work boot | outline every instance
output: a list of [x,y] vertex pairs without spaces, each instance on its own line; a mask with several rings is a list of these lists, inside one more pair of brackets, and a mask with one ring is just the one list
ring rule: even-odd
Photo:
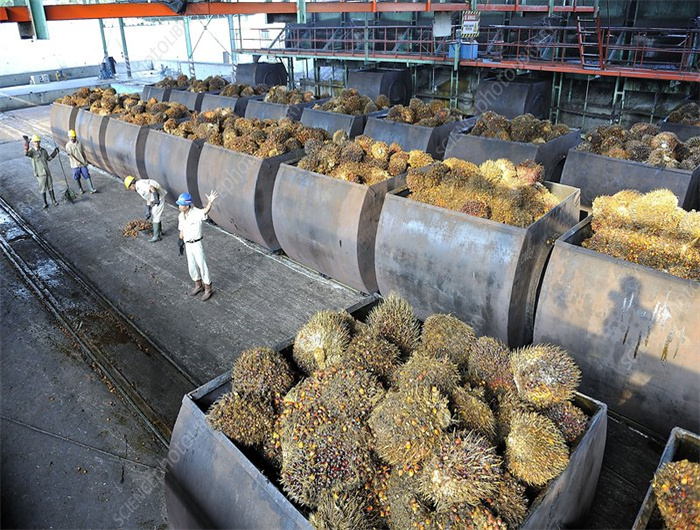
[[161,223],[153,223],[153,237],[148,241],[151,242],[156,242],[161,240]]
[[96,193],[99,191],[95,188],[94,187],[91,178],[88,178],[84,180],[86,180],[88,185],[88,191],[92,194]]
[[58,206],[59,204],[56,200],[55,195],[53,189],[51,189],[49,193],[52,200],[52,202],[54,206]]
[[85,191],[82,186],[80,182],[80,180],[77,181],[79,189],[81,194],[84,194],[85,192]]
[[47,201],[46,192],[42,192],[43,205],[43,209],[47,209],[49,206]]
[[212,293],[211,284],[204,284],[204,291],[205,291],[203,296],[202,299],[204,301],[208,300],[212,295]]
[[202,281],[203,280],[196,280],[194,289],[189,292],[190,296],[195,296],[205,290]]

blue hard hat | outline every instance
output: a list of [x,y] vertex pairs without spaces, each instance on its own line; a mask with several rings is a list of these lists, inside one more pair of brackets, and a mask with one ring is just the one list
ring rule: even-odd
[[176,202],[177,205],[184,206],[192,206],[193,204],[192,198],[190,194],[188,193],[184,193],[180,194]]

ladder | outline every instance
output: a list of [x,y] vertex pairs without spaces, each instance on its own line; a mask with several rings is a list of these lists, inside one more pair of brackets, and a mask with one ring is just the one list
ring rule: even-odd
[[604,59],[600,15],[593,18],[585,18],[581,16],[577,16],[577,32],[581,64],[583,68],[587,68],[604,69]]

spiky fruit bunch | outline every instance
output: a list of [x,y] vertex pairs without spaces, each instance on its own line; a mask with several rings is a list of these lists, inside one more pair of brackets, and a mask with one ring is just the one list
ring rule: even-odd
[[669,528],[680,529],[700,528],[700,464],[686,460],[664,463],[657,471],[652,482],[656,501],[665,523]]
[[554,422],[564,437],[566,443],[574,443],[584,432],[588,422],[588,418],[582,410],[569,401],[557,404],[541,412],[547,417]]
[[393,386],[397,388],[409,388],[417,386],[435,387],[447,396],[456,388],[460,378],[458,367],[446,355],[438,356],[427,354],[420,348],[413,352],[408,361],[397,368],[393,375]]
[[698,126],[700,125],[700,105],[694,102],[690,102],[682,105],[670,113],[667,120],[672,123],[680,123]]
[[502,472],[501,466],[502,462],[496,451],[485,438],[470,432],[457,432],[448,437],[433,457],[426,461],[423,471],[421,485],[423,493],[435,503],[439,510],[455,504],[465,502],[474,506],[479,504],[482,499],[489,498],[497,492]]
[[335,493],[329,490],[320,493],[318,500],[318,504],[315,512],[310,515],[309,521],[314,528],[318,530],[354,530],[367,527],[367,522],[365,516],[365,503],[360,491]]
[[288,90],[286,86],[280,85],[271,87],[265,96],[264,101],[274,103],[288,105],[300,104],[301,103],[313,101],[315,98],[312,92],[303,92],[297,89]]
[[472,129],[468,134],[490,138],[526,143],[543,143],[568,133],[570,129],[565,124],[554,125],[548,120],[539,120],[530,114],[521,115],[509,120],[505,117],[491,111],[487,111],[480,116]]
[[394,371],[397,367],[398,360],[400,356],[400,351],[397,346],[380,336],[369,331],[364,331],[356,335],[350,342],[346,350],[342,363],[348,366],[363,369],[375,375],[382,380],[386,380]]
[[520,412],[527,412],[531,411],[530,407],[520,399],[515,390],[510,390],[497,396],[495,412],[497,440],[504,443],[510,431],[510,427],[513,416]]
[[498,491],[485,503],[507,524],[509,528],[515,528],[519,527],[527,514],[528,504],[528,500],[525,494],[526,490],[525,486],[509,473],[505,472],[501,480],[498,485]]
[[519,396],[525,401],[540,409],[547,408],[571,399],[580,381],[581,373],[574,361],[565,351],[556,346],[543,344],[524,347],[511,353],[511,365],[513,376]]
[[317,313],[303,326],[296,336],[293,349],[293,357],[297,364],[305,373],[310,374],[315,370],[324,368],[334,363],[334,359],[341,359],[349,342],[350,332],[347,321],[337,312],[325,310]]
[[506,440],[506,462],[508,470],[519,479],[534,486],[541,486],[565,470],[569,460],[569,452],[563,436],[552,421],[542,415],[531,412],[515,412],[511,420],[510,431]]
[[671,231],[676,227],[684,216],[684,212],[678,207],[678,199],[674,193],[669,190],[662,189],[652,191],[637,198],[629,204],[630,220],[632,224],[648,233],[655,234],[659,234],[666,231]]
[[330,99],[322,104],[318,104],[314,105],[314,109],[343,114],[358,116],[386,108],[389,106],[388,96],[380,95],[374,102],[369,96],[360,95],[356,89],[344,89],[339,96]]
[[262,444],[272,433],[276,415],[272,405],[266,400],[258,396],[241,394],[237,392],[230,392],[221,396],[210,408],[206,417],[208,422],[214,429],[219,430],[235,441],[245,445],[252,446]]
[[466,503],[462,503],[453,505],[446,509],[433,513],[431,519],[432,527],[440,529],[469,530],[506,530],[508,527],[504,521],[500,518],[492,513],[489,509],[482,505],[472,506]]
[[390,108],[387,114],[387,120],[392,121],[418,125],[418,126],[435,127],[465,119],[462,112],[454,108],[450,109],[445,108],[441,101],[431,101],[428,105],[417,98],[412,98],[409,103],[408,108],[400,104]]
[[506,345],[498,339],[490,337],[481,337],[476,341],[469,360],[468,373],[468,379],[474,386],[485,386],[490,392],[497,394],[511,390],[516,390],[510,360],[510,353]]
[[246,394],[265,396],[278,399],[285,394],[294,384],[294,377],[291,366],[281,353],[269,348],[259,347],[246,350],[234,362],[232,370],[232,386],[235,391]]
[[385,498],[383,503],[389,528],[395,530],[414,528],[431,528],[431,510],[419,493],[420,482],[419,475],[406,472],[400,468],[394,467],[388,477],[386,485]]
[[612,196],[600,196],[594,199],[592,206],[593,217],[592,224],[593,229],[596,231],[606,228],[623,228],[631,225],[631,216],[629,210],[630,203],[643,195],[638,190],[623,190]]
[[483,392],[469,388],[458,387],[454,389],[451,395],[451,400],[456,417],[461,427],[467,430],[473,430],[490,440],[494,440],[496,436],[496,419],[493,412],[484,399]]
[[429,316],[424,322],[421,333],[421,347],[425,353],[435,356],[447,355],[449,359],[461,369],[466,369],[470,354],[476,340],[473,328],[452,315],[440,314],[435,314]]
[[396,391],[390,391],[371,413],[368,423],[374,435],[376,444],[375,450],[379,456],[389,464],[397,466],[411,466],[426,459],[437,448],[441,445],[445,436],[444,429],[451,424],[451,417],[446,398],[435,388],[415,387],[411,389]]
[[420,331],[419,324],[409,303],[395,292],[391,292],[382,303],[371,311],[367,319],[367,323],[371,331],[385,338],[398,347],[403,355],[408,355],[418,344]]

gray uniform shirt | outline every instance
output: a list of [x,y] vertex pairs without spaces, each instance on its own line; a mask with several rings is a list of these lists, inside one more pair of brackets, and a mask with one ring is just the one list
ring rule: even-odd
[[35,176],[40,177],[51,176],[50,170],[48,165],[48,161],[52,160],[53,156],[49,155],[47,151],[42,146],[38,149],[31,147],[24,155],[30,157]]
[[65,146],[66,153],[68,154],[71,168],[87,167],[88,163],[86,159],[82,145],[79,141],[74,142],[70,141]]

